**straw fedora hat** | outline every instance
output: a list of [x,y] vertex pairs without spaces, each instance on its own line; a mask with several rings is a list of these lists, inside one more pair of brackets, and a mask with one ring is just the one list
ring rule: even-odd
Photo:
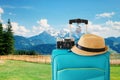
[[105,44],[104,38],[101,37],[93,34],[84,34],[80,39],[77,44],[72,47],[71,50],[73,52],[79,55],[91,56],[100,54],[104,54],[108,49],[108,48]]

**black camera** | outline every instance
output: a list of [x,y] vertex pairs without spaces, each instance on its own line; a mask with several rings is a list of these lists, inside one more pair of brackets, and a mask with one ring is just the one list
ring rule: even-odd
[[74,44],[74,39],[72,38],[68,38],[62,39],[64,38],[57,38],[57,48],[60,49],[71,49],[72,47],[73,45],[74,47],[75,42]]
[[[73,37],[72,39],[71,31],[71,27],[72,23],[78,23],[76,24],[85,23],[87,25],[88,24],[88,20],[82,19],[78,19],[80,18],[76,19],[73,19],[69,20],[70,30],[69,37],[67,38],[57,38],[57,48],[60,49],[71,49],[72,47],[73,45],[74,47],[75,42]],[[86,28],[86,34],[87,32],[87,26]],[[78,29],[77,28],[77,30],[78,30]]]

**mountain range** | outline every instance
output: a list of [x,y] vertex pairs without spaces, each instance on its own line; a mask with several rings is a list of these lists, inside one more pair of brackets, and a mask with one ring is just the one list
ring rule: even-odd
[[[15,43],[14,45],[16,50],[33,50],[37,52],[37,53],[44,54],[51,54],[52,50],[56,48],[56,38],[59,37],[60,37],[60,34],[57,35],[59,36],[54,36],[49,33],[45,31],[43,32],[38,35],[33,36],[28,38],[21,36],[15,35],[14,38]],[[120,37],[110,37],[105,39],[106,45],[108,45],[110,49],[110,50],[114,51],[118,53],[120,53]],[[77,36],[74,32],[72,36],[73,36],[77,42],[78,38],[83,34],[78,35]],[[67,37],[68,35],[68,33],[65,34],[61,36],[63,36],[63,37]]]
[[108,45],[110,49],[113,49],[111,50],[118,52],[116,53],[120,53],[120,37],[110,37],[105,39],[106,45]]

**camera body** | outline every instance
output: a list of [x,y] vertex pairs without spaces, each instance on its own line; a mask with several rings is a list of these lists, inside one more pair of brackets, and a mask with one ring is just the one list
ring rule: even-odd
[[[72,38],[72,34],[71,27],[72,23],[77,23],[78,24],[83,23],[87,25],[88,24],[88,20],[82,19],[78,19],[80,18],[76,19],[73,19],[69,20],[70,31],[69,36],[68,38],[57,38],[57,46],[56,44],[58,50],[59,49],[71,49],[73,45],[74,47],[75,43],[74,38]],[[86,28],[86,34],[87,32],[87,26]],[[76,30],[79,32],[79,29]]]
[[73,45],[74,47],[75,41],[74,43],[74,38],[57,38],[57,49],[71,49],[72,47]]

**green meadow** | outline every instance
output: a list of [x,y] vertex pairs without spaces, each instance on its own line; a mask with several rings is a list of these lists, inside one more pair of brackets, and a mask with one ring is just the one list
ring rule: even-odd
[[[49,64],[31,63],[29,62],[20,61],[8,60],[3,61],[5,62],[0,63],[0,80],[51,80],[51,65]],[[113,66],[112,64],[111,69],[111,80],[120,80],[120,66]]]
[[47,64],[33,63],[21,61],[8,60],[7,59],[4,63],[0,64],[0,80],[50,80],[51,78],[51,68],[50,64]]

